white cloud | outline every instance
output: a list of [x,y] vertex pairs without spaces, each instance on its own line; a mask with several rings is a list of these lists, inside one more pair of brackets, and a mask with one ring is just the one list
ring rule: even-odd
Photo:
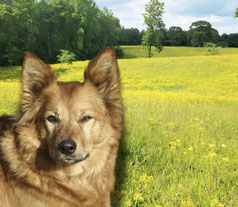
[[[184,30],[188,30],[190,25],[194,22],[200,20],[204,20],[210,22],[214,28],[218,30],[220,34],[225,33],[238,33],[238,18],[234,19],[235,8],[238,8],[238,0],[162,0],[165,4],[165,13],[163,19],[167,29],[171,26],[180,26]],[[119,18],[121,25],[127,28],[135,27],[141,30],[146,28],[143,17],[142,12],[144,14],[145,6],[150,0],[120,0],[122,1],[114,0],[95,0],[97,5],[101,8],[105,6],[110,9],[111,9],[115,17]]]
[[166,25],[166,28],[168,28],[172,26],[178,26],[182,28],[184,30],[188,30],[191,24],[196,21],[202,20],[207,21],[211,24],[214,29],[218,30],[218,31],[220,35],[224,33],[230,34],[231,33],[237,33],[238,31],[238,19],[234,19],[234,17],[224,16],[226,17],[212,15],[206,16],[197,17],[191,16],[184,16],[176,15],[167,12],[164,16],[164,21]]
[[134,1],[136,0],[130,0],[120,5],[120,7],[116,6],[116,5],[111,8],[115,16],[120,19],[120,21],[121,25],[127,28],[135,27],[141,30],[141,29],[145,28],[143,24],[144,22],[143,16],[142,14],[144,11],[145,4],[149,1],[147,0],[140,0]]

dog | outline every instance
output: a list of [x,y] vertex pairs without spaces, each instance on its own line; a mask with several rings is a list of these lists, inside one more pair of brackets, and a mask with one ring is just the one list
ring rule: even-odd
[[123,127],[122,120],[122,102],[120,84],[120,74],[115,53],[112,49],[108,48],[102,51],[94,60],[90,62],[84,72],[84,82],[58,82],[56,75],[49,66],[32,54],[26,54],[23,62],[21,79],[22,91],[18,115],[0,117],[0,206],[5,207],[76,207],[110,207],[110,194],[114,186],[114,169],[117,152]]

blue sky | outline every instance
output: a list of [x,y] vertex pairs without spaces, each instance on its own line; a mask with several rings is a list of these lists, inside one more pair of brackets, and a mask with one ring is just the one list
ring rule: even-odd
[[[183,30],[188,30],[192,22],[200,20],[205,20],[211,23],[213,27],[218,30],[220,34],[227,33],[227,34],[234,33],[238,33],[238,18],[234,18],[235,9],[238,8],[238,0],[164,0],[165,6],[165,11],[163,19],[167,29],[171,26],[180,26]],[[149,0],[95,0],[97,6],[101,9],[104,7],[106,7],[112,11],[115,17],[119,18],[121,25],[127,28],[135,27],[141,30],[147,28],[144,24],[142,13],[144,12],[145,6]]]

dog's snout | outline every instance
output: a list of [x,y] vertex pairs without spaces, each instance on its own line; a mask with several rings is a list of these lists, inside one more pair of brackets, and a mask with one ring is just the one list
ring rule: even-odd
[[70,140],[65,140],[61,142],[58,146],[61,153],[64,154],[69,155],[73,153],[76,149],[76,143],[74,141]]

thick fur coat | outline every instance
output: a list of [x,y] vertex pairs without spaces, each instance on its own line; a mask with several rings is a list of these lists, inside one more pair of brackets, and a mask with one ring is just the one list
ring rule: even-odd
[[22,91],[19,114],[15,116],[0,116],[0,206],[9,207],[52,207],[56,206],[71,207],[75,206],[82,207],[110,207],[110,193],[113,189],[114,183],[114,169],[118,146],[122,130],[122,109],[120,87],[120,76],[116,58],[112,49],[104,49],[94,60],[90,62],[84,73],[84,82],[57,82],[57,77],[50,67],[31,54],[26,54],[22,68]]

